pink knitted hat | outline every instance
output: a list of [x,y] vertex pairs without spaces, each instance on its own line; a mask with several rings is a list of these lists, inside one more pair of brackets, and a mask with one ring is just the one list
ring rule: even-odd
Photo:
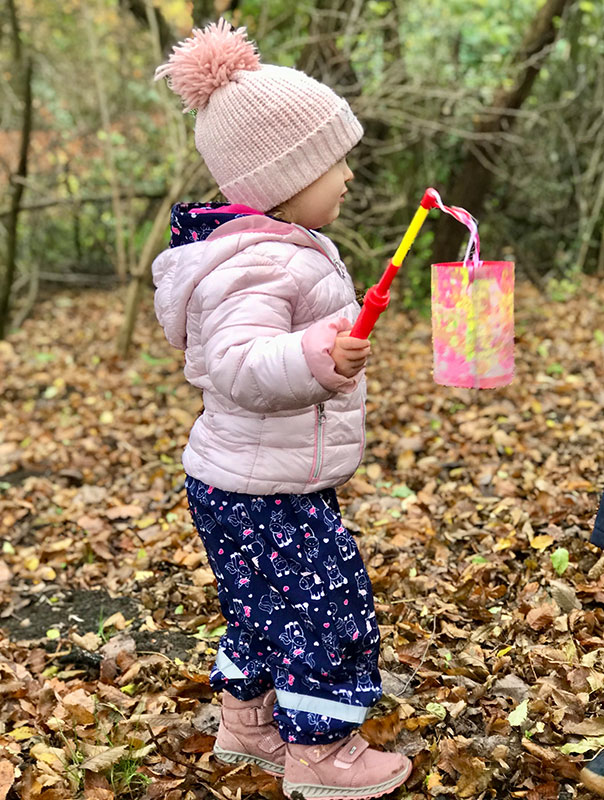
[[222,192],[231,203],[241,203],[263,211],[269,210],[292,197],[312,183],[347,154],[362,136],[364,130],[347,103],[329,88],[298,70],[261,63],[252,43],[247,40],[245,28],[233,29],[225,19],[202,29],[195,29],[190,37],[175,47],[167,62],[156,70],[155,79],[168,77],[170,88],[182,97],[187,112],[196,108],[195,144]]

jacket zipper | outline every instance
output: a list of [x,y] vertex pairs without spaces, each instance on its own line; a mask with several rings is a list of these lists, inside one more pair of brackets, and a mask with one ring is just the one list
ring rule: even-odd
[[322,467],[323,457],[323,448],[324,428],[326,417],[324,409],[324,403],[319,403],[315,408],[315,450],[311,478],[312,481],[317,480]]
[[345,277],[346,273],[344,265],[340,260],[331,255],[327,249],[322,244],[319,240],[311,231],[296,223],[292,223],[294,226],[305,234],[315,243],[317,247],[331,262],[335,268],[339,276],[343,278]]
[[362,461],[364,453],[366,438],[366,427],[365,429],[366,421],[366,412],[365,403],[363,400],[361,408],[362,418],[362,423],[361,427],[362,433],[360,453],[359,464]]

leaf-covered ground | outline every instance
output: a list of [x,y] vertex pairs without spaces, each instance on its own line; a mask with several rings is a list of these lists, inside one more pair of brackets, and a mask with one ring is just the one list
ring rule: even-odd
[[[576,781],[581,762],[604,742],[604,562],[588,540],[604,469],[604,378],[603,287],[588,281],[570,301],[556,304],[525,284],[517,290],[517,379],[508,389],[492,392],[445,389],[432,383],[429,322],[389,311],[380,322],[369,370],[368,440],[364,466],[340,492],[345,517],[364,555],[373,582],[382,634],[385,694],[363,731],[373,744],[406,752],[416,765],[407,787],[391,797],[520,798],[547,800],[590,797]],[[223,624],[212,575],[191,526],[183,493],[180,454],[201,400],[182,378],[180,354],[170,349],[154,319],[151,293],[146,294],[131,359],[119,360],[113,351],[122,311],[115,292],[51,295],[21,329],[0,346],[2,413],[0,420],[0,799],[225,798],[282,798],[278,782],[255,769],[220,767],[210,755],[220,707],[208,686],[208,673]]]

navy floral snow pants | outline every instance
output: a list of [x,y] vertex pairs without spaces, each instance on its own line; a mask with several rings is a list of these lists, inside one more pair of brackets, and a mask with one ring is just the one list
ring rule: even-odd
[[370,582],[354,539],[343,526],[334,489],[308,494],[255,496],[219,490],[189,476],[186,483],[190,510],[217,580],[219,600],[227,625],[210,678],[213,688],[224,689],[243,701],[258,696],[274,686],[278,695],[275,715],[283,740],[303,744],[315,744],[343,738],[362,723],[370,706],[382,695],[378,667],[379,637]]
[[604,548],[604,493],[601,498],[598,512],[590,541],[595,545],[601,548]]

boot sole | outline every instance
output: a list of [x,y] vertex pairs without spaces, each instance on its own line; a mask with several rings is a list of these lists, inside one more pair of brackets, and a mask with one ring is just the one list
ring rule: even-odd
[[283,781],[283,793],[290,799],[294,791],[300,792],[306,799],[313,798],[321,798],[321,800],[349,800],[349,798],[371,798],[378,797],[393,790],[405,782],[411,774],[413,766],[409,760],[404,770],[397,775],[385,782],[371,786],[353,787],[344,787],[297,783],[292,783],[286,780]]
[[250,754],[225,750],[219,746],[215,745],[213,751],[214,756],[223,763],[228,764],[254,764],[275,777],[282,777],[284,773],[284,767],[274,762],[264,759],[259,756],[254,756]]
[[592,792],[601,796],[604,796],[604,776],[599,775],[585,767],[579,772],[579,778],[583,785]]

